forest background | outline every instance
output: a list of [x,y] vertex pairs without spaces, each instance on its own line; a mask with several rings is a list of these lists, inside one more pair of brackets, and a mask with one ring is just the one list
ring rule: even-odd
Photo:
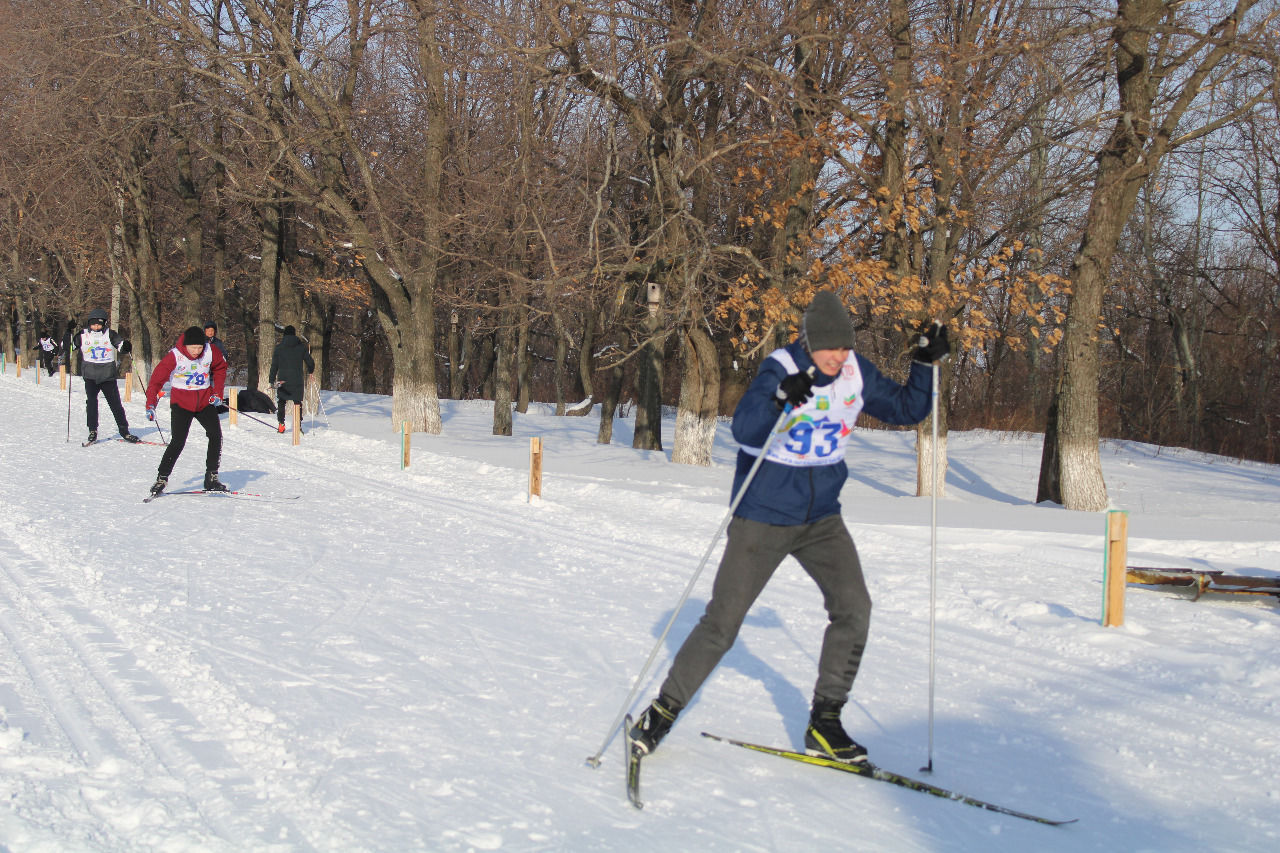
[[[0,345],[9,360],[99,306],[133,343],[132,369],[145,376],[185,326],[217,321],[238,383],[263,388],[279,324],[293,324],[310,342],[322,387],[393,395],[393,423],[438,433],[441,397],[493,399],[495,435],[532,401],[555,401],[558,413],[600,416],[599,441],[608,442],[619,405],[635,406],[635,447],[661,449],[661,406],[677,406],[673,461],[709,465],[715,418],[730,411],[764,356],[791,336],[815,289],[834,288],[854,311],[860,352],[901,378],[915,327],[935,317],[952,327],[955,356],[944,364],[937,455],[944,466],[947,425],[1046,432],[1037,498],[1091,511],[1107,506],[1097,441],[1112,436],[1276,462],[1280,406],[1280,94],[1275,0],[781,2],[773,0],[527,2],[514,0],[0,0]],[[917,429],[919,491],[931,489],[932,423]]]

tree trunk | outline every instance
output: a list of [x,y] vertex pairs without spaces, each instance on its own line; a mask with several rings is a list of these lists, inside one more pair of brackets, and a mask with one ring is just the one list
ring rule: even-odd
[[673,462],[692,465],[709,466],[715,437],[719,398],[719,366],[715,344],[703,329],[695,326],[691,328],[683,338],[683,367],[680,398],[677,411],[672,458]]
[[463,391],[463,375],[466,368],[466,356],[467,350],[464,345],[463,327],[460,321],[460,312],[455,308],[451,312],[447,346],[448,368],[448,396],[452,399],[461,399]]
[[494,373],[494,402],[492,435],[511,436],[513,428],[513,396],[512,392],[513,380],[512,372],[513,352],[515,345],[515,330],[504,326],[496,335],[498,342]]
[[514,364],[516,359],[517,319],[516,314],[520,309],[505,287],[503,297],[507,304],[497,314],[499,318],[498,328],[495,333],[496,351],[494,370],[494,402],[492,435],[511,436],[513,427],[513,404]]
[[[1100,175],[1084,238],[1071,274],[1072,288],[1060,357],[1061,364],[1053,402],[1055,429],[1046,433],[1041,465],[1040,491],[1036,502],[1054,501],[1069,509],[1095,511],[1106,509],[1108,500],[1101,467],[1098,408],[1099,359],[1098,328],[1106,282],[1105,274],[1133,200],[1126,207],[1122,193],[1114,180],[1108,189]],[[1057,470],[1046,477],[1045,466],[1055,463]],[[1043,491],[1045,484],[1056,485],[1057,491]]]
[[623,384],[623,366],[619,363],[608,369],[604,395],[601,401],[600,420],[597,439],[598,444],[610,444],[612,439],[613,423]]
[[378,377],[375,367],[375,360],[378,329],[372,314],[368,312],[363,312],[360,332],[359,355],[359,368],[360,384],[359,389],[362,393],[373,394],[379,393]]
[[436,370],[433,325],[429,320],[432,309],[429,298],[422,307],[427,315],[427,319],[422,318],[417,304],[408,322],[393,326],[389,334],[394,372],[392,421],[396,429],[405,421],[409,422],[411,431],[438,434],[442,428],[439,401],[436,386]]
[[257,387],[267,389],[266,393],[274,394],[270,387],[270,370],[274,349],[279,340],[274,326],[278,312],[277,293],[283,262],[281,255],[281,233],[283,226],[280,209],[277,204],[266,204],[259,207],[260,249],[260,261],[258,277],[259,296],[258,305],[258,326],[256,336],[259,374],[257,378]]
[[182,277],[179,293],[180,317],[183,326],[203,325],[201,301],[201,281],[203,261],[203,235],[200,193],[195,177],[190,143],[180,134],[175,131],[172,137],[177,157],[177,188],[183,211],[183,240],[182,247],[186,264]]
[[653,283],[649,283],[648,315],[645,319],[642,328],[646,340],[637,356],[636,385],[636,413],[632,446],[637,449],[662,450],[661,423],[661,409],[664,365],[662,340],[658,335],[660,324],[659,310],[661,288]]
[[635,380],[636,388],[636,412],[632,447],[636,449],[662,450],[661,425],[661,390],[663,382],[663,367],[662,348],[659,342],[650,339],[643,347],[639,355]]
[[576,414],[585,415],[589,413],[595,394],[593,379],[595,368],[594,348],[597,325],[597,314],[593,307],[588,307],[584,312],[584,320],[583,337],[579,351],[578,366],[578,372],[584,395],[584,399],[590,401],[584,410]]
[[514,354],[517,389],[516,411],[521,414],[527,414],[532,395],[531,384],[530,357],[529,349],[530,325],[529,314],[527,310],[521,310]]
[[567,375],[566,363],[568,355],[569,340],[562,324],[557,323],[553,374],[555,394],[555,416],[565,416],[567,391],[566,393]]

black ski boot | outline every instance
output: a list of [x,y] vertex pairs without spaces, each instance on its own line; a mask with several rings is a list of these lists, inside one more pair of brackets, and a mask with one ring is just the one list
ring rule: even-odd
[[845,702],[815,698],[808,727],[805,733],[806,754],[820,756],[851,764],[864,762],[868,759],[866,749],[848,736],[841,723],[841,712]]
[[204,491],[211,492],[227,492],[229,488],[218,479],[218,473],[215,471],[206,473],[204,480],[203,487]]
[[130,443],[139,443],[140,441],[139,437],[129,432],[126,432],[121,435],[123,441]]
[[152,496],[158,496],[163,492],[167,485],[167,476],[157,476],[155,483],[151,486],[150,492]]
[[97,441],[97,430],[90,430],[87,437],[86,444],[91,444]]
[[651,753],[668,733],[681,709],[668,699],[661,696],[649,705],[630,730],[629,736],[645,755]]

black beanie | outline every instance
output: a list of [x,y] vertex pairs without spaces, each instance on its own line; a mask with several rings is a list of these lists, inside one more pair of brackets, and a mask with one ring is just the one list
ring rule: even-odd
[[296,334],[296,328],[292,325],[286,325],[282,333],[287,336]]
[[848,311],[838,297],[832,291],[824,290],[817,293],[804,313],[802,328],[802,338],[809,353],[824,349],[853,349],[855,332],[854,326]]
[[182,341],[184,346],[197,345],[203,346],[206,342],[206,337],[201,327],[193,326],[185,330]]

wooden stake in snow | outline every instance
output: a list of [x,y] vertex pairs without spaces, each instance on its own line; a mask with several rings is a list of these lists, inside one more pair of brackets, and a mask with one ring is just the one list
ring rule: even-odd
[[133,381],[133,373],[131,372],[126,372],[125,377],[124,402],[131,402]]
[[301,403],[293,402],[291,406],[292,412],[292,443],[295,447],[300,444],[302,415]]
[[66,390],[67,386],[66,384],[67,378],[66,369],[66,364],[59,365],[59,390]]
[[401,431],[401,469],[404,470],[410,466],[410,423],[407,421],[403,421]]
[[238,389],[232,387],[228,392],[229,426],[237,426],[238,422]]
[[530,441],[529,501],[531,502],[535,496],[541,498],[542,486],[542,469],[543,457],[542,438],[533,436]]
[[1127,511],[1112,510],[1107,512],[1106,542],[1104,552],[1104,599],[1102,625],[1106,627],[1124,625],[1124,616],[1125,590],[1127,570]]

